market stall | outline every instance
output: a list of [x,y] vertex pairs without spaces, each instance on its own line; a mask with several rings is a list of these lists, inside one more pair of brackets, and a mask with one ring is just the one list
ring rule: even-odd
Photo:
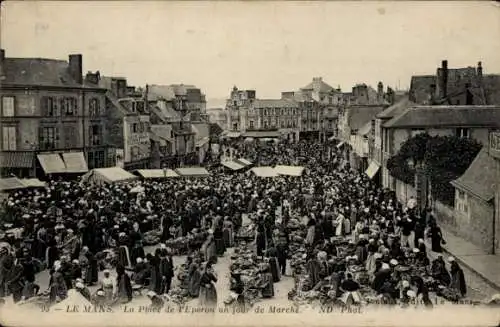
[[146,179],[153,179],[157,178],[159,179],[166,178],[179,177],[179,176],[174,170],[170,169],[139,169],[135,171],[138,173],[137,174]]
[[274,167],[276,171],[279,175],[294,176],[298,177],[302,175],[304,171],[305,167],[299,166],[290,166],[278,165]]
[[82,177],[82,181],[88,183],[101,185],[106,184],[116,183],[133,180],[138,178],[138,177],[130,173],[119,167],[111,167],[109,168],[101,168],[93,169],[83,176]]
[[205,168],[201,167],[188,167],[186,168],[179,168],[174,171],[180,176],[183,177],[206,177],[210,176],[210,174]]
[[224,161],[220,163],[225,167],[228,168],[233,171],[237,171],[245,168],[245,166],[235,161]]
[[279,175],[278,174],[274,168],[269,166],[264,166],[262,167],[255,167],[251,169],[251,171],[255,176],[260,177],[266,178],[269,177],[276,177]]

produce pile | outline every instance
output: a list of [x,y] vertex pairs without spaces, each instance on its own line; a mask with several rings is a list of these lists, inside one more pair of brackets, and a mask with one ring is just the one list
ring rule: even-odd
[[244,285],[244,296],[246,301],[251,305],[261,300],[260,288],[262,287],[262,281],[259,274],[260,268],[264,260],[258,257],[247,243],[243,241],[238,244],[234,251],[234,253],[231,258],[230,272],[239,272],[241,275],[241,279]]
[[[200,247],[206,238],[208,234],[205,232],[199,232],[195,234],[189,234],[185,236],[179,237],[165,241],[164,243],[168,248],[172,249],[174,255],[186,255],[189,251],[189,247],[193,246]],[[155,230],[144,233],[144,244],[149,246],[156,245],[160,243],[161,231],[157,230]]]

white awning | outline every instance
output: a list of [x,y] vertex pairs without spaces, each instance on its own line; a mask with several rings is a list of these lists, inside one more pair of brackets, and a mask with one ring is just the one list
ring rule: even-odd
[[144,178],[148,179],[149,178],[164,178],[179,177],[179,176],[174,170],[170,169],[138,169],[137,172],[139,174]]
[[279,165],[275,167],[275,171],[280,175],[295,176],[301,176],[305,168],[301,166],[289,166]]
[[244,158],[240,158],[234,161],[236,161],[236,162],[245,166],[249,166],[254,164],[250,161]]
[[83,152],[71,152],[67,153],[62,154],[64,162],[66,166],[66,172],[71,173],[85,173],[89,171],[88,166],[84,156]]
[[35,178],[32,178],[28,179],[22,179],[21,181],[25,186],[29,188],[29,187],[42,188],[46,187],[46,183],[39,180],[40,179]]
[[279,175],[273,167],[266,166],[262,166],[264,167],[255,167],[250,170],[257,176],[260,177],[276,177]]
[[244,168],[245,168],[245,166],[234,161],[225,161],[220,163],[227,168],[237,171],[235,170],[240,170]]
[[345,143],[343,140],[342,142],[341,142],[335,146],[338,148],[342,147]]
[[42,168],[46,174],[59,173],[66,173],[66,166],[63,160],[59,154],[38,154],[37,157],[39,161]]
[[179,168],[175,170],[176,173],[181,176],[186,177],[207,177],[210,175],[208,171],[205,168],[201,167],[189,167],[187,168]]
[[83,181],[98,184],[121,182],[131,180],[139,178],[138,177],[119,167],[112,167],[108,168],[102,168],[94,169],[90,171],[82,177]]
[[380,168],[380,165],[375,162],[376,161],[371,161],[368,168],[367,169],[365,173],[370,179],[372,179]]

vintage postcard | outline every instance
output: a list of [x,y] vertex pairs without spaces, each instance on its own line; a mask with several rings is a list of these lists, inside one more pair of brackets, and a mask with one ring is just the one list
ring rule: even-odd
[[2,326],[396,326],[499,326],[500,320],[500,9],[498,2],[415,1],[3,1],[1,5],[0,100],[0,322]]

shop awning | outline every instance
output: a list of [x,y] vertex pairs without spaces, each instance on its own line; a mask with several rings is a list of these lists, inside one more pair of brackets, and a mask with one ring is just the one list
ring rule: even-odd
[[186,168],[179,168],[174,171],[180,176],[185,177],[208,177],[210,174],[205,168],[201,167],[190,167]]
[[205,137],[201,139],[199,139],[196,143],[196,147],[200,147],[208,143],[209,143],[210,139],[209,137]]
[[26,187],[26,186],[19,178],[15,177],[11,177],[7,178],[4,178],[0,179],[0,191],[8,191],[27,188]]
[[495,196],[495,190],[498,177],[497,167],[494,159],[489,155],[487,147],[483,147],[464,174],[457,179],[451,182],[453,186],[461,190],[476,196],[486,202],[491,201]]
[[281,137],[281,133],[278,131],[251,131],[244,133],[243,136],[249,138],[279,138]]
[[46,187],[46,183],[39,180],[40,179],[34,178],[30,178],[32,179],[22,179],[21,182],[28,188],[44,188]]
[[222,164],[222,165],[230,169],[235,171],[240,170],[246,167],[243,165],[237,162],[233,161],[225,161],[220,163]]
[[112,167],[108,168],[100,168],[94,169],[90,171],[82,177],[83,181],[96,184],[108,184],[122,182],[130,180],[137,179],[138,177],[130,173],[119,167]]
[[179,176],[174,170],[170,169],[140,169],[136,170],[138,174],[147,179],[152,178],[164,178],[179,177]]
[[228,132],[223,136],[230,138],[237,138],[241,136],[241,133],[239,132]]
[[64,153],[62,154],[64,163],[65,163],[67,173],[85,173],[89,171],[88,166],[84,156],[83,152],[67,152],[69,153]]
[[299,166],[289,166],[279,165],[275,167],[275,171],[280,175],[293,176],[300,176],[303,174],[304,168],[305,167]]
[[66,166],[63,160],[59,154],[38,154],[37,157],[39,161],[42,168],[46,174],[61,173],[66,173]]
[[369,165],[369,166],[365,172],[366,175],[371,179],[373,178],[380,168],[380,165],[375,162],[376,161],[371,161]]
[[240,158],[236,160],[234,160],[234,161],[245,166],[245,167],[253,165],[254,164],[250,161],[244,158]]
[[345,143],[344,141],[341,142],[336,145],[336,146],[338,149],[342,147]]
[[0,152],[0,167],[9,168],[29,168],[33,167],[34,152]]
[[255,167],[251,169],[252,173],[259,177],[276,177],[279,175],[273,167],[266,166],[262,166],[264,167]]

